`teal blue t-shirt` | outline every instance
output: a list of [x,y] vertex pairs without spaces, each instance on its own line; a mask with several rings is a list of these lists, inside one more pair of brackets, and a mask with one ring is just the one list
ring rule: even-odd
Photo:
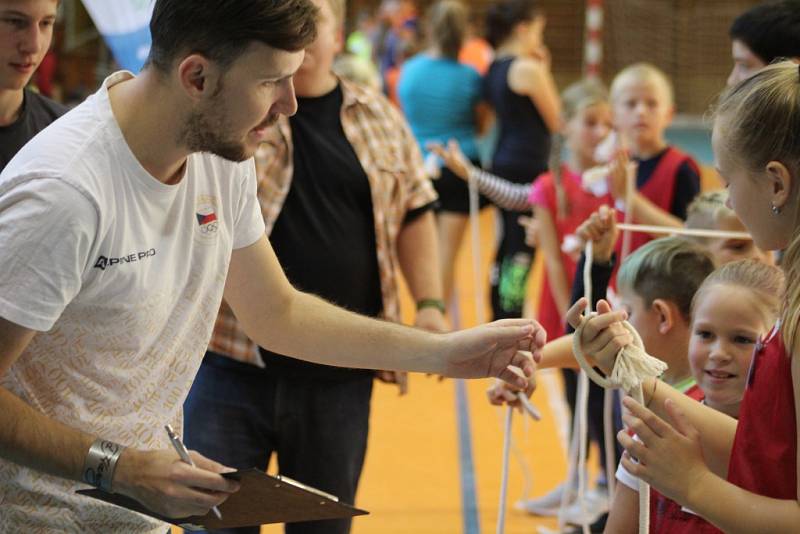
[[445,143],[452,138],[458,141],[464,154],[471,159],[478,159],[478,151],[476,141],[475,108],[481,97],[481,77],[475,69],[450,59],[432,57],[425,54],[418,54],[403,64],[398,87],[398,95],[403,111],[420,146],[426,156],[425,143],[432,141]]

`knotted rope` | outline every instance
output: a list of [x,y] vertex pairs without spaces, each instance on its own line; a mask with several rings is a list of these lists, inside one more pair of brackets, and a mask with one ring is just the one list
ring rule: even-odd
[[[599,374],[586,360],[581,342],[582,334],[588,318],[596,313],[588,311],[576,329],[573,338],[573,349],[575,357],[581,368],[592,381],[605,389],[621,388],[638,402],[643,404],[642,382],[646,379],[659,377],[668,368],[665,363],[649,355],[645,352],[642,340],[638,333],[626,320],[623,324],[633,338],[633,343],[622,348],[618,353],[610,376],[606,377]],[[639,534],[646,534],[649,530],[649,485],[639,478]],[[584,284],[591,309],[591,292],[592,242],[588,241],[585,249]],[[585,462],[585,455],[580,458],[580,462]],[[613,474],[608,473],[609,478]]]

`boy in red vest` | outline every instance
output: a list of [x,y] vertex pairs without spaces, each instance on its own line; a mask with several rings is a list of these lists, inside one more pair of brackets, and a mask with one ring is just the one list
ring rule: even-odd
[[[615,159],[616,169],[624,169],[628,156],[637,163],[635,189],[631,203],[632,219],[634,223],[664,226],[682,226],[685,219],[688,205],[700,190],[700,174],[698,165],[689,155],[667,144],[664,134],[674,115],[673,91],[670,81],[664,73],[654,66],[646,63],[638,63],[629,66],[618,73],[611,84],[611,96],[615,126],[627,152],[620,150]],[[626,190],[626,172],[614,172],[609,180],[611,192],[618,202],[625,202]],[[653,238],[649,234],[633,233],[630,251],[632,251]]]

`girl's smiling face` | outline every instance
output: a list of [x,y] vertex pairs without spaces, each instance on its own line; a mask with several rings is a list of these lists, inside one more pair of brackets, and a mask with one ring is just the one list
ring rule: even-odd
[[703,390],[707,405],[735,417],[744,393],[746,377],[752,360],[755,344],[773,325],[766,324],[761,304],[753,291],[741,286],[720,283],[703,290],[695,307],[689,349],[689,359],[693,374],[699,387]]

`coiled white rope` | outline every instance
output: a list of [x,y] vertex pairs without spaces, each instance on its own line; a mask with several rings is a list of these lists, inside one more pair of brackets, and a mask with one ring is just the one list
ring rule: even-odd
[[[623,323],[633,337],[633,343],[621,349],[617,355],[611,375],[607,377],[603,377],[590,366],[585,357],[581,343],[582,333],[588,318],[593,313],[588,310],[586,314],[577,328],[573,336],[573,348],[574,354],[583,371],[597,384],[605,389],[622,388],[638,402],[643,403],[642,383],[645,379],[659,377],[666,369],[668,365],[646,353],[641,339],[638,333],[627,321]],[[646,534],[649,530],[649,486],[640,478],[639,483],[639,534]],[[583,275],[587,295],[591,298],[592,241],[586,243],[585,256],[585,262]]]

